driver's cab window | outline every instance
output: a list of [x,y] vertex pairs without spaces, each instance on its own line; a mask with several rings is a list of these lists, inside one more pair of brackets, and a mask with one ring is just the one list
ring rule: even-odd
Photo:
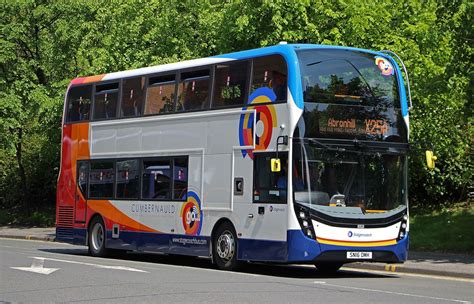
[[287,203],[288,160],[288,156],[286,152],[283,153],[279,153],[279,158],[281,162],[281,172],[271,172],[271,159],[276,157],[275,153],[254,153],[254,176],[253,199],[254,203]]

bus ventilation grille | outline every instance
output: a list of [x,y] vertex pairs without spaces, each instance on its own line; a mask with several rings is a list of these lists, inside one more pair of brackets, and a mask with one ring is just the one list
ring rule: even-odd
[[72,206],[59,206],[57,224],[58,227],[62,227],[73,228],[74,215],[74,211]]
[[56,230],[56,240],[60,241],[65,240],[69,240],[73,238],[73,228],[69,228],[57,227]]

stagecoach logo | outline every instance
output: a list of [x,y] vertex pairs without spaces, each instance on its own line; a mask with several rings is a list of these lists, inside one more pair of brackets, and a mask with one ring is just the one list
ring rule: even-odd
[[183,205],[180,212],[184,229],[186,235],[199,235],[202,227],[202,220],[203,220],[202,216],[201,203],[199,197],[195,192],[190,190],[187,194],[187,201]]
[[275,207],[271,205],[269,207],[269,211],[272,212],[283,212],[286,210],[283,208],[279,207]]
[[366,237],[371,237],[372,235],[372,233],[361,233],[349,231],[347,235],[348,235],[349,238],[354,237],[359,237],[357,238]]
[[382,57],[378,56],[376,56],[375,59],[375,63],[378,67],[380,70],[382,75],[386,76],[390,76],[394,74],[394,69],[391,63],[386,59]]
[[[277,128],[277,117],[274,105],[259,105],[261,104],[274,102],[276,100],[276,96],[272,89],[267,87],[257,88],[250,96],[249,101],[246,106],[242,108],[243,111],[255,109],[255,112],[250,112],[242,113],[240,117],[239,128],[239,141],[241,146],[255,146],[255,150],[265,150],[268,148],[273,132],[273,128]],[[241,150],[244,158],[248,155],[253,160],[253,149]],[[254,141],[254,131],[255,133],[255,144]]]

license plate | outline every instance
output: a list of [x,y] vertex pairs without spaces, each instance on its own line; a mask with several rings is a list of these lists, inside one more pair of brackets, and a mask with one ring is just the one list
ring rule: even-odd
[[349,251],[348,253],[347,251],[347,259],[372,259],[372,252],[353,252]]

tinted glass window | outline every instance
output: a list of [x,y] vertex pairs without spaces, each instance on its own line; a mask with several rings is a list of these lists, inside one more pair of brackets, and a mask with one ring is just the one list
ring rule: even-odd
[[115,118],[117,113],[117,109],[118,93],[119,83],[112,83],[110,84],[96,85],[96,91],[94,105],[94,113],[93,117],[96,121],[96,119],[106,119]]
[[143,173],[142,198],[151,199],[171,199],[172,170],[171,164],[169,160],[151,160],[149,161],[143,161]]
[[214,92],[212,104],[213,108],[230,106],[243,105],[247,94],[248,61],[229,64],[219,64],[215,66],[215,73]]
[[283,57],[279,55],[273,55],[253,59],[253,66],[251,94],[260,87],[267,87],[272,89],[276,96],[276,101],[286,101],[287,95],[287,68],[286,63]]
[[138,78],[126,79],[123,81],[122,88],[122,96],[121,110],[120,115],[123,117],[127,117],[140,116],[142,112],[142,107],[144,96],[145,77],[139,77]]
[[366,53],[343,50],[311,50],[307,51],[300,51],[298,55],[300,62],[305,102],[332,103],[372,106],[399,107],[397,82],[394,69],[391,63],[385,58]]
[[94,198],[112,198],[114,191],[114,163],[111,161],[105,161],[101,162],[91,162],[90,173],[89,182],[90,180],[90,193],[89,197]]
[[87,199],[88,187],[88,177],[89,167],[88,162],[80,161],[77,166],[78,170],[77,183],[80,190],[85,199],[86,197]]
[[180,200],[185,200],[187,196],[187,192],[188,170],[188,162],[187,158],[183,157],[184,158],[178,158],[174,159],[174,176],[173,195],[173,199]]
[[287,155],[284,153],[279,154],[282,169],[281,172],[271,172],[271,158],[276,156],[274,153],[254,153],[254,183],[253,200],[257,203],[286,203],[287,199]]
[[90,116],[90,109],[92,93],[92,85],[87,86],[73,87],[68,92],[67,114],[66,122],[73,122],[89,120]]
[[122,161],[116,161],[117,171],[117,189],[116,198],[139,198],[139,175],[138,171],[139,169],[138,160],[126,160]]
[[168,113],[174,111],[175,89],[175,74],[170,75],[150,77],[149,81],[149,85],[147,89],[147,95],[145,111],[145,115],[163,113]]
[[183,73],[181,75],[181,81],[179,87],[178,111],[185,111],[207,109],[209,106],[208,98],[209,96],[209,85],[210,79],[209,74],[209,70],[202,70],[198,71],[195,71]]

